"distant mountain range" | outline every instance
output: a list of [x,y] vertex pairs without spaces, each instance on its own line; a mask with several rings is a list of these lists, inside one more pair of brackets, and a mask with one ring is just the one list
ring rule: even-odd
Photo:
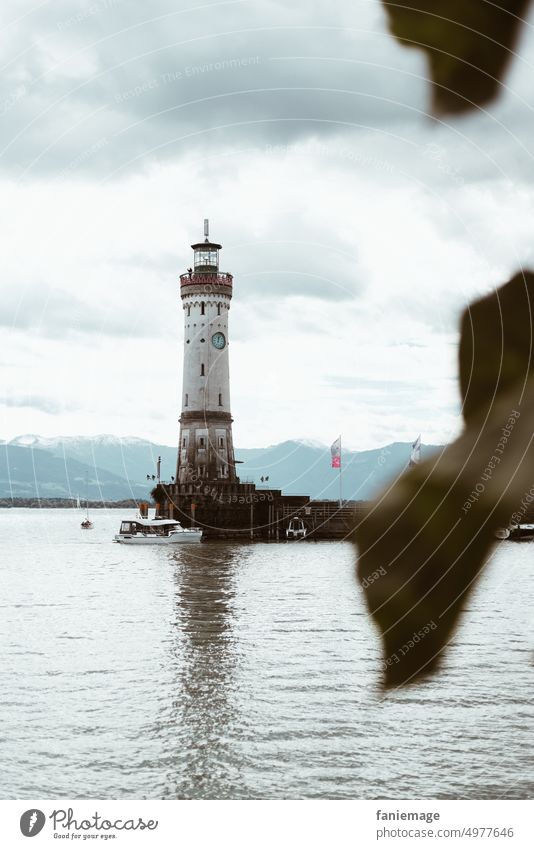
[[[158,455],[162,457],[161,472],[163,481],[175,473],[177,449],[134,437],[121,438],[112,436],[44,438],[36,435],[25,435],[0,443],[0,497],[80,498],[117,500],[128,498],[142,499],[148,496],[154,484],[147,481],[147,474],[154,474]],[[305,494],[315,498],[337,499],[339,495],[339,473],[330,467],[330,452],[328,446],[303,440],[283,442],[266,448],[236,449],[236,459],[242,461],[237,467],[240,480],[254,481],[257,485],[280,489],[287,494]],[[343,497],[347,499],[368,499],[389,481],[395,478],[407,465],[411,448],[410,443],[394,443],[383,448],[343,453]],[[439,451],[442,447],[422,445],[422,456],[427,457]]]

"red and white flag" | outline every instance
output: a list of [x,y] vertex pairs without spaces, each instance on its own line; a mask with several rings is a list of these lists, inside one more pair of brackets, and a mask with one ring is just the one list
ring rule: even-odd
[[341,468],[341,435],[331,446],[331,468]]

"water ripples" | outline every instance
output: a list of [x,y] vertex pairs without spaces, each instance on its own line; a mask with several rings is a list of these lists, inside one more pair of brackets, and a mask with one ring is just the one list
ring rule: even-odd
[[4,698],[1,705],[3,798],[528,798],[534,794],[534,770],[530,750],[534,721],[532,698],[534,684],[532,618],[534,587],[534,546],[501,543],[483,577],[438,676],[408,689],[382,696],[378,688],[379,644],[353,576],[354,552],[348,543],[278,545],[214,544],[176,549],[118,547],[110,541],[123,514],[98,511],[93,532],[80,532],[75,511],[0,510],[0,540],[4,591],[0,627],[4,649],[0,678]]

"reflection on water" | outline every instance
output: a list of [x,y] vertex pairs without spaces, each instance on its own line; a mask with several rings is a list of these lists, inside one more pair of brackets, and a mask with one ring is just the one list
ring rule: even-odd
[[247,558],[247,549],[242,546],[215,544],[207,548],[188,547],[168,554],[173,567],[174,603],[171,625],[174,638],[172,644],[173,666],[176,670],[176,690],[169,722],[189,740],[186,758],[179,750],[168,781],[173,788],[172,795],[182,798],[216,797],[225,769],[222,765],[230,760],[228,750],[232,728],[236,721],[236,668],[238,657],[234,629],[235,572],[238,567],[242,568]]
[[534,684],[532,616],[534,605],[534,545],[500,544],[477,589],[438,677],[384,697],[377,690],[380,646],[354,578],[354,551],[349,543],[285,544],[210,544],[179,548],[118,546],[110,543],[123,513],[98,511],[92,532],[82,532],[72,510],[0,510],[1,608],[0,797],[5,798],[453,798],[531,798],[534,794],[534,766],[530,748],[534,730]]

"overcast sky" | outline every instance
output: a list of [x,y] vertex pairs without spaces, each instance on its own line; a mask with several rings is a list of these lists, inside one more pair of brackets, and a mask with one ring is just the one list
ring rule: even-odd
[[203,218],[210,217],[212,238],[222,243],[221,269],[235,274],[230,321],[231,392],[235,443],[242,447],[264,446],[293,437],[330,442],[341,432],[346,446],[368,448],[423,435],[423,442],[447,442],[460,429],[456,358],[458,316],[469,300],[502,283],[522,265],[532,265],[534,176],[534,18],[529,21],[498,104],[465,118],[437,121],[427,115],[429,93],[424,58],[416,51],[404,49],[388,34],[379,0],[295,0],[231,0],[227,2],[112,0],[3,1],[0,17],[4,45],[0,78],[0,162],[2,281],[0,312],[3,342],[0,438],[26,433],[53,435],[130,434],[174,445],[177,441],[184,323],[176,278],[192,263],[190,244],[202,237]]

